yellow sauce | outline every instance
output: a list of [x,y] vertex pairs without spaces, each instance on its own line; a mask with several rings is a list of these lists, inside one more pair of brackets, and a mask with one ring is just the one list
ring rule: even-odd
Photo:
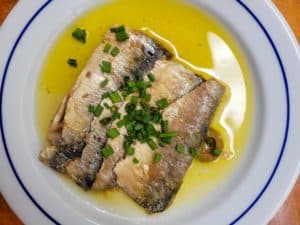
[[[37,87],[37,104],[38,126],[42,139],[45,140],[48,125],[62,99],[69,91],[92,52],[101,41],[104,33],[114,24],[124,24],[129,27],[142,30],[162,43],[176,55],[176,60],[182,63],[196,73],[206,78],[215,77],[226,86],[226,93],[213,119],[211,126],[220,132],[224,140],[224,156],[212,163],[202,163],[195,159],[186,175],[182,186],[171,207],[175,207],[188,202],[195,201],[219,188],[233,170],[240,159],[250,134],[251,122],[253,118],[253,88],[243,55],[239,50],[233,39],[223,27],[208,15],[191,6],[174,1],[164,0],[118,0],[98,7],[78,18],[59,36],[49,52],[41,72],[40,81]],[[115,190],[102,193],[84,192],[70,182],[65,182],[83,194],[96,205],[101,205],[114,212],[127,215],[136,212],[143,212],[132,200],[120,191]],[[71,33],[77,26],[89,30],[88,42],[84,45],[73,39]],[[66,62],[69,57],[78,59],[79,65],[76,69],[69,66]]]

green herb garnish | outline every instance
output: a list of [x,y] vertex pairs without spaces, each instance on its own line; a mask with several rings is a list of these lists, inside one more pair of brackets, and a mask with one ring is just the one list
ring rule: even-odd
[[154,150],[158,148],[157,144],[151,139],[149,139],[148,138],[147,143],[152,150]]
[[101,152],[103,157],[106,159],[114,153],[114,152],[113,148],[109,145],[106,145],[102,150]]
[[147,75],[150,81],[153,82],[155,81],[155,77],[153,73],[150,73]]
[[161,130],[163,133],[167,133],[169,129],[169,124],[167,120],[162,120],[161,123]]
[[177,153],[178,152],[179,154],[183,154],[184,152],[184,146],[182,145],[176,145],[175,149]]
[[106,43],[104,47],[103,52],[108,53],[109,53],[110,49],[111,49],[111,45],[107,43]]
[[212,152],[213,155],[217,157],[221,155],[222,151],[219,149],[214,149]]
[[138,159],[134,157],[132,161],[134,164],[138,164],[139,162],[139,160]]
[[77,61],[76,59],[70,58],[67,60],[67,63],[71,66],[76,68],[78,66]]
[[159,100],[156,102],[156,106],[157,105],[159,109],[163,109],[167,107],[169,104],[166,98],[164,98]]
[[108,84],[108,79],[107,78],[100,83],[100,87],[103,88]]
[[114,27],[110,29],[111,32],[116,33],[120,32],[125,31],[125,27],[126,26],[122,25],[118,27]]
[[112,65],[111,62],[107,61],[102,61],[102,64],[100,66],[102,72],[105,73],[110,73],[112,69]]
[[89,112],[94,114],[94,116],[99,117],[102,113],[104,109],[103,107],[98,104],[97,106],[89,105],[88,110]]
[[107,137],[108,137],[113,139],[119,136],[121,134],[119,132],[116,128],[113,128],[109,129],[106,133]]
[[110,109],[110,107],[108,103],[106,102],[103,103],[103,104],[106,109]]
[[126,31],[122,31],[117,33],[116,32],[116,37],[117,41],[121,42],[126,41],[129,37],[128,33]]
[[126,121],[124,120],[119,120],[117,123],[118,128],[120,128],[126,124]]
[[83,43],[86,43],[87,33],[87,31],[85,29],[77,28],[72,32],[72,36],[77,40]]
[[104,109],[101,105],[98,104],[95,108],[94,112],[94,116],[99,117],[102,113]]
[[125,148],[125,151],[126,155],[131,155],[129,156],[134,155],[135,151],[136,150],[132,147],[127,147],[129,148]]
[[116,111],[116,112],[113,113],[111,117],[112,121],[113,121],[121,117],[121,114],[120,113]]
[[105,126],[109,124],[112,120],[111,117],[108,117],[104,118],[99,121],[101,125]]
[[190,148],[189,151],[190,155],[194,158],[198,155],[198,152],[196,148]]
[[152,97],[151,94],[147,93],[146,93],[144,97],[144,100],[148,102],[150,102]]
[[162,155],[160,153],[156,153],[154,157],[154,161],[155,163],[159,163],[161,161]]
[[159,134],[159,137],[162,138],[177,137],[178,136],[178,132],[166,132],[168,133],[163,133]]
[[118,92],[110,92],[109,95],[109,97],[113,103],[117,103],[122,101],[122,97],[120,96]]
[[115,47],[112,49],[110,54],[114,57],[118,55],[120,53],[120,49],[117,47]]

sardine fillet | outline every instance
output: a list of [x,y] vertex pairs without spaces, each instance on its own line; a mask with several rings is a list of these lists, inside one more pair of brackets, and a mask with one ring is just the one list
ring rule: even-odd
[[[132,163],[132,156],[128,156],[117,164],[114,170],[117,177],[117,182],[118,186],[140,205],[150,212],[154,213],[164,211],[169,205],[176,194],[182,182],[184,176],[187,170],[191,166],[192,158],[187,150],[191,147],[198,147],[203,137],[199,131],[208,128],[212,116],[224,92],[224,88],[216,80],[208,80],[195,89],[172,104],[164,111],[163,118],[169,120],[170,130],[179,132],[179,136],[173,138],[172,143],[164,147],[160,147],[158,150],[162,156],[162,160],[158,163],[154,163],[154,153],[147,145],[138,143],[134,146],[136,149],[136,156],[141,163],[136,164]],[[177,144],[185,146],[185,152],[180,154],[174,150]]]
[[[50,125],[48,133],[48,138],[50,145],[43,149],[40,153],[40,160],[56,170],[63,172],[68,162],[74,158],[81,156],[82,149],[85,145],[87,136],[90,131],[93,118],[92,114],[88,112],[88,105],[95,105],[100,103],[102,94],[109,91],[116,91],[122,84],[125,76],[131,76],[133,79],[134,75],[137,70],[146,71],[153,67],[155,61],[164,55],[168,55],[164,49],[160,48],[156,42],[139,32],[126,29],[129,34],[129,39],[124,42],[117,42],[115,38],[115,34],[111,32],[107,32],[104,37],[104,42],[99,45],[92,55],[90,59],[78,78],[75,84],[59,108]],[[103,51],[106,42],[117,47],[122,51],[115,57],[111,56]],[[99,65],[103,60],[112,62],[112,72],[108,74],[102,73]],[[99,85],[105,78],[109,80],[108,86],[100,89]]]
[[[106,128],[96,123],[90,135],[92,135],[91,139],[84,149],[80,162],[77,160],[70,163],[67,167],[68,172],[78,184],[85,188],[95,180],[93,187],[94,189],[101,190],[115,186],[115,177],[113,173],[113,169],[117,162],[124,157],[123,143],[126,132],[125,128],[118,129],[122,135],[112,140],[110,138],[107,143],[112,146],[114,150],[114,154],[102,163],[101,150],[100,146],[102,147],[106,140],[105,136],[101,138],[103,145],[96,144],[100,133],[99,130]],[[151,72],[154,74],[156,80],[147,91],[152,96],[150,105],[155,106],[156,101],[162,98],[167,98],[169,102],[171,102],[185,94],[194,88],[202,82],[202,79],[191,72],[176,62],[164,60],[158,60]],[[123,116],[125,113],[125,109],[126,101],[119,111]],[[116,127],[116,123],[115,121],[111,127]],[[100,171],[98,173],[99,167],[101,167]]]

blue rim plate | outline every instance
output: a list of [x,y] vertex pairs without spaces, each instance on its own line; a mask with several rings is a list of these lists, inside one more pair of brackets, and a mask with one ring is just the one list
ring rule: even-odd
[[[103,2],[99,1],[67,0],[63,2],[57,0],[39,1],[29,0],[19,2],[1,28],[0,59],[1,88],[0,92],[2,149],[0,153],[1,177],[3,181],[0,185],[3,195],[20,218],[27,224],[162,224],[169,223],[178,224],[183,222],[187,224],[254,224],[263,224],[268,221],[284,200],[294,183],[299,172],[300,151],[296,151],[296,136],[299,132],[299,125],[300,106],[297,100],[300,94],[297,88],[300,84],[299,74],[300,70],[300,57],[298,44],[286,22],[270,1],[231,0],[225,3],[220,0],[212,2],[204,0],[192,1],[195,5],[208,10],[225,23],[246,50],[255,72],[253,79],[257,85],[257,115],[254,127],[257,131],[256,142],[252,146],[253,150],[246,154],[248,158],[237,169],[229,184],[226,196],[218,196],[218,204],[213,205],[205,214],[198,213],[194,206],[184,212],[171,213],[154,218],[122,216],[94,205],[83,197],[71,192],[48,171],[37,163],[36,156],[40,145],[34,123],[34,92],[40,66],[52,42],[49,39],[50,34],[64,28],[77,16],[90,8]],[[52,189],[58,185],[57,191]]]

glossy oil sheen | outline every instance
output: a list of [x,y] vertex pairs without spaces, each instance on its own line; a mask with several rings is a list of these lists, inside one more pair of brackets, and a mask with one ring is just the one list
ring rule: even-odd
[[[196,73],[206,78],[214,77],[226,86],[226,93],[213,119],[211,126],[220,132],[224,140],[224,156],[212,163],[202,163],[195,159],[186,175],[182,186],[171,207],[178,207],[186,202],[194,202],[212,194],[225,182],[239,161],[249,138],[254,109],[253,100],[254,95],[250,76],[243,55],[235,42],[222,25],[217,22],[210,16],[192,6],[174,1],[146,0],[142,1],[136,0],[119,0],[95,8],[74,21],[57,39],[49,51],[42,69],[37,90],[37,104],[38,126],[42,140],[45,140],[48,125],[62,99],[69,91],[92,52],[101,41],[104,33],[114,24],[124,24],[129,27],[141,30],[166,46],[175,55],[175,59]],[[97,193],[92,191],[85,193],[79,188],[72,184],[75,189],[95,204],[104,207],[113,212],[126,215],[143,212],[133,201],[120,191],[116,190]],[[89,33],[86,45],[72,39],[71,33],[77,26],[87,29]],[[68,58],[76,58],[79,64],[78,68],[71,68],[66,62]]]

